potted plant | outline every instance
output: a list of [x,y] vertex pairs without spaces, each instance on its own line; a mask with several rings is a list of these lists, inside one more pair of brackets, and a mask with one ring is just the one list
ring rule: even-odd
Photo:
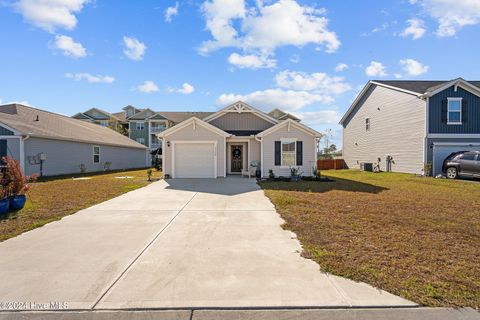
[[0,191],[0,215],[3,215],[1,216],[8,214],[10,205],[10,201],[9,197],[6,196],[6,188],[4,187],[2,187]]
[[18,160],[8,157],[4,157],[3,160],[6,166],[4,175],[9,182],[5,189],[6,195],[9,195],[9,210],[14,211],[21,210],[24,206],[26,201],[26,197],[25,193],[29,190],[30,186],[28,183],[29,182],[36,180],[36,176],[25,176],[23,173]]
[[291,181],[300,181],[301,179],[301,175],[304,173],[299,171],[299,168],[291,167],[290,168],[290,177]]

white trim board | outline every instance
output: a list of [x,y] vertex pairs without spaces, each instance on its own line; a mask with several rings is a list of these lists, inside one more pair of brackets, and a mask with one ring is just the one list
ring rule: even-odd
[[428,133],[427,138],[447,138],[462,139],[460,138],[469,139],[480,139],[480,134],[429,134]]
[[323,135],[318,132],[317,131],[298,122],[291,119],[290,119],[283,121],[257,134],[257,137],[262,137],[271,134],[271,133],[276,131],[286,125],[290,128],[292,126],[308,134],[318,138],[322,137]]
[[443,85],[430,92],[426,92],[423,96],[432,96],[452,86],[455,86],[454,90],[457,91],[457,88],[460,87],[465,90],[475,95],[480,97],[480,88],[477,87],[469,83],[463,79],[462,78],[458,78],[451,81],[447,82]]
[[464,142],[466,143],[458,142],[434,142],[433,145],[434,149],[437,146],[478,146],[476,145],[480,146],[480,143],[472,143]]
[[403,89],[385,84],[379,82],[373,81],[369,81],[362,90],[357,96],[347,111],[344,115],[339,122],[340,125],[344,125],[343,124],[348,117],[353,111],[358,103],[371,86],[374,85],[380,86],[386,88],[397,91],[416,96],[416,97],[421,98],[422,94],[415,92]]
[[165,138],[174,133],[186,127],[191,124],[195,127],[197,124],[221,136],[228,137],[232,135],[196,117],[192,117],[162,132],[157,134],[157,136],[161,138]]
[[[275,125],[280,122],[278,120],[259,110],[246,103],[241,101],[238,101],[232,104],[231,104],[226,107],[221,109],[215,113],[209,116],[204,118],[204,121],[209,122],[222,116],[228,113],[252,113],[265,120]],[[243,108],[236,110],[231,109],[234,108],[240,104]]]

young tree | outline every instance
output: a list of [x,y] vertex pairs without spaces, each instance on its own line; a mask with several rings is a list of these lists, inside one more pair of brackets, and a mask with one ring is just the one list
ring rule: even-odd
[[108,128],[109,128],[123,135],[128,135],[128,130],[116,119],[112,117],[108,121]]

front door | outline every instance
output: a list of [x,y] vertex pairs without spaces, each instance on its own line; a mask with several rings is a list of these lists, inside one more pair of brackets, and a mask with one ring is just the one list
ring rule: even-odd
[[232,145],[231,148],[231,172],[240,172],[242,171],[243,163],[243,146],[241,145]]

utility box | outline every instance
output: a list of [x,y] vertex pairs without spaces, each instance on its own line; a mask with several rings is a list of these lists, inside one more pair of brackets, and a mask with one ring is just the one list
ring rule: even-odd
[[363,162],[361,163],[360,164],[360,170],[363,171],[373,172],[373,163],[369,163]]

